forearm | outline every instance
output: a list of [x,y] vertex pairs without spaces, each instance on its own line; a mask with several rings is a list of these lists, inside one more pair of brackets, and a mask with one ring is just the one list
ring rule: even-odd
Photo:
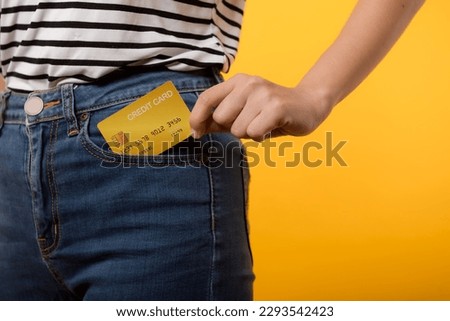
[[425,0],[360,0],[337,39],[321,57],[295,88],[287,88],[258,77],[241,74],[209,89],[201,94],[191,114],[190,120],[194,137],[197,138],[208,132],[228,130],[237,137],[261,140],[269,133],[274,136],[283,135],[292,135],[296,136],[309,134],[319,126],[337,103],[347,96],[370,72],[386,54],[400,36]]
[[319,95],[323,99],[325,107],[330,109],[349,94],[354,88],[360,84],[387,53],[395,43],[424,2],[424,0],[360,0],[337,39],[320,58],[298,85],[297,89]]

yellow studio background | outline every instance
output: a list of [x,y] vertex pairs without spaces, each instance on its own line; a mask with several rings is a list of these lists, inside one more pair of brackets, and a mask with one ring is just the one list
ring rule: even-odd
[[[326,122],[312,135],[299,138],[277,138],[275,142],[292,141],[294,146],[285,151],[284,157],[274,149],[270,160],[276,163],[275,169],[262,162],[252,165],[249,216],[256,276],[255,299],[260,300],[450,300],[450,69],[450,1],[435,0],[427,2],[390,54],[362,85],[335,109]],[[294,86],[337,35],[357,0],[290,0],[280,1],[258,0],[248,1],[239,56],[228,77],[239,72],[259,75],[287,86]],[[308,141],[326,145],[326,132],[331,132],[334,146],[340,141],[348,141],[339,153],[349,166],[345,167],[334,161],[332,166],[307,167],[303,163],[291,168],[285,165]],[[308,156],[313,160],[324,158],[324,150],[316,150]],[[250,147],[250,152],[264,157],[264,148]]]

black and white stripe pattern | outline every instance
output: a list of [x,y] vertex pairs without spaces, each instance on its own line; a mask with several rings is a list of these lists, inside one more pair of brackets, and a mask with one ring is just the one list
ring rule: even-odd
[[165,66],[173,70],[188,71],[220,64],[226,72],[234,59],[237,50],[245,0],[110,0],[102,2],[98,0],[76,1],[0,0],[1,7],[0,24],[1,62],[2,74],[6,78],[8,88],[17,91],[30,91],[47,89],[63,83],[73,82],[77,83],[93,81],[118,69],[140,66]]

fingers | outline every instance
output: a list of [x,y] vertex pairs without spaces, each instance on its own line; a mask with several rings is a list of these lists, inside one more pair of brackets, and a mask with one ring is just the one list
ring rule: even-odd
[[210,88],[200,95],[198,100],[191,113],[190,122],[194,138],[198,138],[207,132],[228,131],[239,138],[250,138],[260,141],[268,134],[272,132],[278,133],[277,129],[286,123],[285,118],[286,110],[283,103],[288,93],[285,88],[274,84],[260,78],[244,75],[238,75],[220,84]]
[[214,111],[220,104],[229,94],[232,90],[232,84],[227,82],[223,82],[204,91],[199,97],[191,113],[190,119],[190,123],[193,133],[194,138],[199,138],[208,131],[214,131],[220,127],[218,124],[214,124],[214,121],[212,117]]
[[251,122],[247,128],[247,135],[253,139],[257,141],[261,141],[274,130],[276,129],[276,124],[272,118],[267,116],[267,113],[262,112]]
[[251,123],[255,120],[260,113],[260,108],[251,108],[248,102],[241,111],[240,113],[234,120],[230,127],[230,132],[235,136],[239,138],[254,138],[248,134],[248,128]]

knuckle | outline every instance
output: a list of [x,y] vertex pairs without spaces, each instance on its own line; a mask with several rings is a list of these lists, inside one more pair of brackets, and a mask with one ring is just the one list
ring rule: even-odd
[[247,74],[243,73],[239,73],[232,77],[235,81],[241,82],[239,81],[246,81],[250,76]]
[[272,117],[276,119],[278,119],[283,118],[283,117],[286,113],[286,109],[283,101],[282,98],[278,97],[271,97],[269,105],[271,114],[273,115]]
[[215,111],[212,116],[213,119],[217,124],[222,125],[226,125],[229,121],[228,116],[224,113],[219,111]]
[[258,76],[250,76],[247,80],[247,85],[252,88],[261,87],[265,88],[264,87],[266,84],[264,79]]
[[266,81],[264,79],[258,76],[249,75],[244,73],[239,73],[233,77],[239,86],[252,88],[263,85]]
[[271,106],[271,108],[275,110],[276,111],[282,110],[284,107],[284,98],[278,95],[272,94],[271,92],[267,92],[267,99],[269,102]]
[[211,100],[207,91],[205,91],[198,96],[197,100],[197,104],[204,106],[209,106],[211,104]]

